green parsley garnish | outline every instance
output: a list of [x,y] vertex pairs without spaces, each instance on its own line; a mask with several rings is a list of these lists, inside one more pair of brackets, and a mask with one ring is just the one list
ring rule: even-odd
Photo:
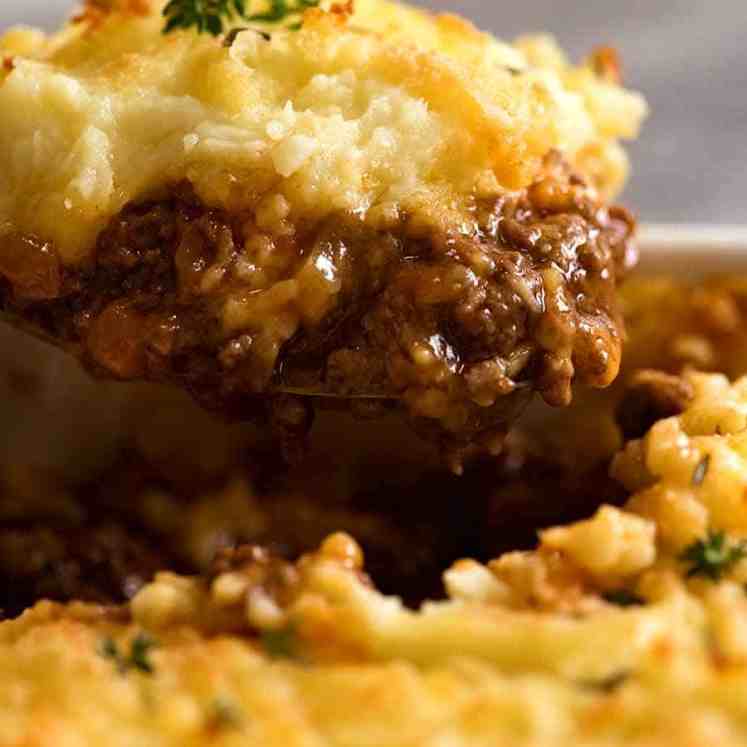
[[603,594],[603,598],[608,602],[623,607],[640,606],[645,604],[645,600],[634,593],[624,589],[619,589]]
[[578,683],[583,689],[595,690],[607,694],[612,694],[627,682],[631,676],[631,672],[627,671],[623,671],[612,674],[601,680],[585,680]]
[[131,646],[130,663],[132,667],[137,669],[142,672],[150,674],[154,671],[153,665],[149,658],[149,654],[152,649],[157,646],[156,641],[145,633],[139,633],[133,640]]
[[293,658],[296,646],[296,641],[295,632],[291,626],[275,631],[265,631],[261,637],[261,643],[267,654],[273,658]]
[[123,661],[116,643],[110,636],[101,640],[99,644],[98,651],[99,655],[114,662],[121,673],[125,672],[122,666]]
[[736,543],[729,542],[726,533],[722,531],[715,532],[710,529],[706,538],[695,542],[687,548],[680,557],[680,561],[691,564],[686,577],[705,576],[713,581],[717,581],[738,562],[747,556],[747,544],[743,541]]
[[151,674],[155,671],[153,665],[149,658],[150,651],[158,645],[156,640],[141,631],[131,641],[129,655],[125,655],[119,648],[116,642],[110,636],[100,641],[99,650],[100,655],[114,662],[119,672],[124,674],[132,668],[147,674]]
[[699,463],[693,472],[692,483],[694,487],[700,487],[703,483],[709,471],[711,459],[711,455],[707,454]]
[[224,730],[236,730],[241,729],[244,720],[243,715],[238,705],[225,697],[219,696],[214,699],[211,705],[209,719],[209,727],[219,731]]
[[163,10],[165,19],[164,34],[179,29],[187,29],[194,28],[200,33],[206,32],[218,36],[235,21],[265,24],[278,24],[291,29],[298,29],[301,25],[301,16],[306,9],[319,6],[320,0],[267,0],[264,5],[264,10],[252,13],[251,10],[255,0],[170,0]]

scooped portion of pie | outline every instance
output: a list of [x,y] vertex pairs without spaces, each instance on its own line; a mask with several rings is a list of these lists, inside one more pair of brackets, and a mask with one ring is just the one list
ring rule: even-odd
[[73,351],[94,373],[108,377],[170,381],[186,387],[207,405],[241,418],[264,412],[289,442],[309,427],[313,402],[335,400],[367,413],[399,406],[420,430],[441,441],[454,471],[471,452],[498,452],[508,426],[534,391],[555,406],[569,403],[574,379],[601,388],[616,378],[623,330],[616,303],[616,284],[635,257],[633,220],[625,210],[607,204],[625,179],[627,160],[618,140],[635,136],[646,107],[640,96],[620,88],[615,57],[608,49],[573,68],[549,38],[539,37],[504,45],[454,16],[437,16],[382,0],[307,9],[300,27],[267,25],[216,36],[187,29],[164,34],[161,1],[90,2],[83,13],[57,34],[13,30],[0,39],[0,299],[3,309]]

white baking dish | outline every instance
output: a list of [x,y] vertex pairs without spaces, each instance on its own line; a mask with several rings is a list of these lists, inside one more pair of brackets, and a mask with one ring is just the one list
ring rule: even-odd
[[645,224],[640,228],[639,239],[641,255],[638,272],[648,274],[689,275],[696,276],[737,272],[747,272],[747,226],[712,226],[700,224]]

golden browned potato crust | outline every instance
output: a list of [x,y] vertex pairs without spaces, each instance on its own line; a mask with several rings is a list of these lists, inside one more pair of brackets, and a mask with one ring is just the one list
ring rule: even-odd
[[0,78],[0,106],[6,115],[0,124],[0,227],[53,241],[65,264],[79,264],[94,250],[97,235],[127,204],[151,198],[162,188],[188,179],[206,205],[233,213],[246,210],[266,216],[265,227],[280,233],[307,220],[317,222],[334,213],[350,212],[374,226],[396,214],[413,214],[440,227],[462,223],[467,231],[476,224],[475,199],[494,197],[534,182],[546,155],[557,148],[608,197],[620,187],[626,171],[618,139],[635,136],[646,107],[641,98],[601,73],[595,60],[574,68],[549,37],[534,37],[505,45],[451,14],[438,16],[385,0],[359,0],[345,12],[309,12],[299,33],[273,28],[269,39],[249,30],[232,43],[190,32],[162,35],[161,0],[143,0],[135,9],[128,3],[94,4],[96,18],[82,17],[52,36],[25,29],[10,30],[0,41],[0,49],[12,63]]
[[[548,747],[619,744],[660,747],[707,744],[714,737],[730,747],[745,740],[741,694],[746,685],[744,555],[736,552],[742,529],[729,530],[717,574],[691,542],[712,542],[693,521],[692,501],[703,506],[713,532],[743,521],[742,513],[724,514],[734,477],[723,470],[744,417],[743,382],[732,388],[717,376],[690,378],[696,399],[683,416],[659,423],[647,436],[648,469],[662,476],[656,495],[671,491],[667,504],[657,504],[649,487],[638,490],[624,510],[604,506],[588,521],[546,530],[536,552],[510,553],[486,565],[461,560],[444,574],[449,599],[411,611],[373,589],[364,573],[361,549],[346,535],[331,535],[318,550],[291,565],[258,548],[246,547],[220,556],[209,573],[194,579],[163,572],[124,608],[40,604],[17,620],[0,624],[0,681],[12,684],[0,690],[0,735],[5,745],[55,745],[68,738],[92,745],[105,736],[114,745],[152,738],[163,744],[377,744],[398,745],[479,744]],[[708,452],[713,468],[686,489],[679,472],[689,471]],[[635,481],[640,469],[629,470],[625,453],[619,459],[620,476]],[[693,437],[706,418],[721,431]],[[688,455],[667,434],[675,428],[687,442]]]

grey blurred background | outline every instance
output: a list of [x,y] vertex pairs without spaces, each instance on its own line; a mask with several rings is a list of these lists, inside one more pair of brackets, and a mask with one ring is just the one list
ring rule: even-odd
[[[645,92],[653,111],[639,141],[631,149],[635,169],[625,199],[647,221],[747,223],[747,4],[742,0],[518,0],[431,0],[420,4],[459,12],[474,19],[478,25],[508,39],[526,31],[551,30],[576,59],[600,44],[611,44],[622,52],[626,84]],[[0,0],[0,27],[21,22],[50,25],[74,4],[69,0]]]

